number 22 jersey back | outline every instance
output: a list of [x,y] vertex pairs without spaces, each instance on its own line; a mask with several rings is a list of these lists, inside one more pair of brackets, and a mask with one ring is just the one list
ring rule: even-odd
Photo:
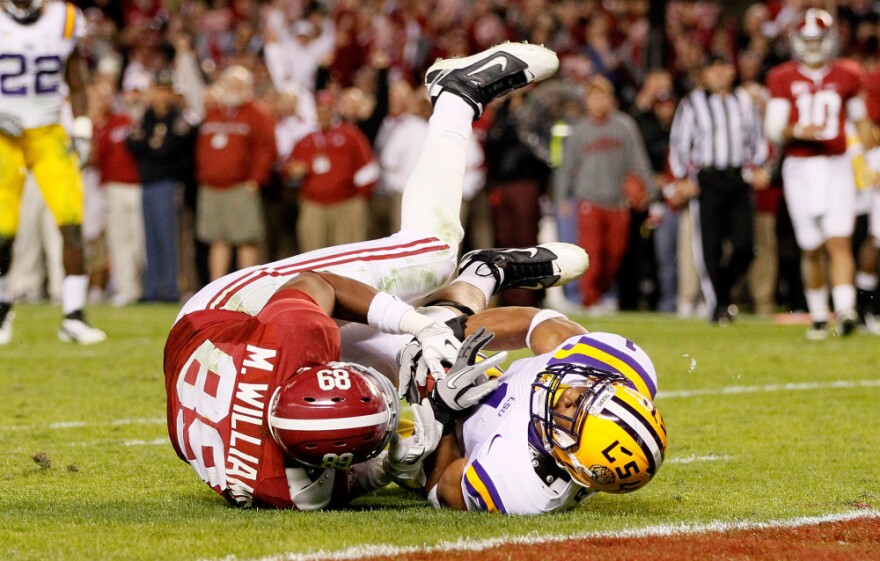
[[339,330],[334,321],[303,293],[295,290],[286,290],[275,294],[257,316],[223,310],[204,310],[189,314],[175,324],[166,343],[164,368],[166,381],[168,426],[170,439],[179,457],[188,462],[208,485],[238,506],[260,505],[275,508],[295,508],[291,495],[298,491],[288,479],[283,452],[269,434],[267,420],[269,400],[277,387],[283,384],[303,366],[339,360],[340,352]]
[[0,9],[0,112],[11,114],[19,118],[26,129],[59,123],[65,92],[62,87],[67,60],[77,43],[85,34],[85,20],[81,11],[69,2],[48,2],[43,8],[43,14],[34,22],[25,26],[15,20],[6,12]]
[[784,146],[785,155],[799,157],[840,155],[846,152],[845,124],[847,117],[847,102],[858,94],[861,88],[861,77],[858,65],[835,59],[819,70],[810,70],[794,62],[788,62],[775,67],[767,74],[767,85],[772,98],[781,98],[790,102],[789,124],[814,125],[824,127],[822,134],[823,140],[816,142],[809,142],[794,140]]

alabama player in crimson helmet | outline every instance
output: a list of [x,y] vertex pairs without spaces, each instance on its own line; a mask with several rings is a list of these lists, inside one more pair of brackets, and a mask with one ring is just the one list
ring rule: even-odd
[[[790,36],[794,60],[775,67],[768,73],[767,84],[771,94],[766,110],[765,131],[768,138],[783,145],[785,156],[782,171],[784,194],[798,244],[802,251],[802,268],[807,302],[812,324],[806,335],[810,339],[824,339],[830,334],[849,335],[856,326],[856,293],[854,285],[854,262],[851,245],[855,213],[856,188],[852,164],[846,153],[846,121],[854,124],[866,149],[874,146],[865,103],[861,95],[861,72],[855,63],[834,58],[836,35],[832,15],[823,10],[810,8],[803,13],[792,28]],[[830,310],[828,305],[829,295],[826,278],[830,278],[830,293],[837,319],[836,329],[829,330]],[[830,271],[826,271],[826,255],[830,264]]]

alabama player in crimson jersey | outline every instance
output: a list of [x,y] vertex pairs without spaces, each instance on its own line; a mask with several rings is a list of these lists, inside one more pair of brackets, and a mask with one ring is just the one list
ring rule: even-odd
[[[62,286],[62,305],[64,316],[57,336],[63,341],[89,345],[106,339],[104,332],[88,324],[83,314],[88,282],[86,274],[81,224],[83,217],[83,186],[79,171],[80,163],[86,159],[92,135],[92,122],[87,116],[86,77],[85,64],[77,49],[77,43],[85,34],[85,20],[81,11],[69,2],[45,2],[41,0],[2,0],[0,14],[0,344],[8,344],[12,337],[13,306],[6,293],[6,278],[12,259],[12,247],[18,223],[20,202],[27,172],[32,172],[62,234],[65,275]],[[73,143],[60,123],[65,96],[64,82],[69,90],[69,99],[74,118],[72,127]]]
[[830,264],[831,296],[838,319],[837,334],[848,335],[854,330],[857,317],[855,311],[854,262],[851,249],[851,238],[854,226],[856,190],[852,164],[846,153],[845,122],[853,122],[866,148],[873,146],[865,102],[859,95],[861,90],[861,74],[856,64],[833,59],[836,41],[832,17],[825,10],[807,9],[795,24],[790,35],[794,60],[771,69],[766,82],[772,96],[766,108],[765,129],[768,138],[783,145],[785,156],[782,170],[784,193],[798,244],[802,251],[802,267],[807,302],[812,324],[806,335],[811,339],[822,339],[828,336],[829,311],[825,264],[826,253]]
[[[871,334],[880,335],[880,294],[878,294],[878,257],[880,257],[880,185],[874,184],[870,194],[871,199],[868,220],[868,236],[857,250],[857,263],[856,282],[858,311],[864,330]],[[868,113],[871,121],[875,138],[880,138],[880,64],[865,73],[864,83]],[[880,176],[880,146],[876,146],[865,153],[866,164],[874,171],[875,182]]]
[[[442,362],[457,363],[459,343],[450,329],[404,303],[427,295],[444,283],[452,273],[463,232],[459,220],[466,145],[473,121],[493,98],[553,74],[558,66],[557,55],[540,46],[507,43],[468,58],[438,61],[428,71],[429,94],[435,107],[422,153],[403,193],[401,232],[384,239],[324,249],[239,271],[218,279],[197,293],[181,310],[166,344],[165,363],[169,434],[179,456],[191,465],[204,481],[235,504],[309,509],[342,503],[355,494],[384,485],[389,469],[405,472],[418,465],[439,441],[430,406],[415,404],[416,434],[388,450],[389,466],[377,456],[396,425],[395,401],[370,368],[341,360],[339,323],[358,322],[385,333],[415,335],[421,351],[419,365],[440,380],[446,375]],[[586,253],[563,243],[543,247],[472,254],[463,261],[461,274],[485,299],[497,289],[512,286],[546,287],[566,282],[587,268]],[[344,476],[336,470],[352,467]]]

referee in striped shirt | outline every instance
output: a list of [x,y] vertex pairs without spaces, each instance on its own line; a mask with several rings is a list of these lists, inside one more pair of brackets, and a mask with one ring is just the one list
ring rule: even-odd
[[[731,321],[730,292],[732,287],[746,272],[753,257],[753,199],[751,189],[767,188],[770,175],[761,167],[767,159],[768,149],[758,111],[749,94],[740,88],[732,88],[737,73],[731,62],[722,54],[712,53],[701,72],[702,86],[683,98],[677,109],[671,129],[669,162],[675,181],[668,196],[680,205],[688,200],[693,223],[695,260],[701,275],[702,288],[713,322],[725,324]],[[728,241],[732,251],[726,255],[724,251],[724,241]]]

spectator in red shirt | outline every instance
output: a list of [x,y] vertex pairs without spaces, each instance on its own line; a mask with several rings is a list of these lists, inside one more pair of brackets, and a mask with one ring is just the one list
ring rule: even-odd
[[142,276],[145,259],[145,237],[141,185],[136,162],[125,142],[133,126],[133,114],[142,114],[144,107],[144,96],[150,84],[150,77],[143,73],[134,75],[124,83],[119,105],[108,117],[106,122],[95,130],[95,163],[100,175],[100,182],[107,199],[107,220],[106,237],[115,291],[112,303],[118,307],[138,302],[142,295]]
[[317,112],[320,130],[312,133],[296,144],[286,166],[286,171],[291,178],[301,182],[299,193],[300,215],[296,226],[300,250],[304,252],[334,245],[362,241],[367,239],[368,199],[379,176],[379,167],[374,160],[369,141],[355,125],[341,123],[337,117],[335,95],[324,89],[316,95]]
[[196,177],[199,183],[196,207],[196,233],[199,240],[209,245],[209,269],[211,280],[216,279],[229,272],[233,247],[236,247],[237,265],[242,268],[258,264],[261,260],[259,247],[265,236],[265,221],[259,189],[268,182],[277,154],[273,116],[261,102],[254,100],[253,77],[250,71],[240,66],[230,66],[222,73],[217,83],[219,105],[209,109],[200,128],[196,148]]

